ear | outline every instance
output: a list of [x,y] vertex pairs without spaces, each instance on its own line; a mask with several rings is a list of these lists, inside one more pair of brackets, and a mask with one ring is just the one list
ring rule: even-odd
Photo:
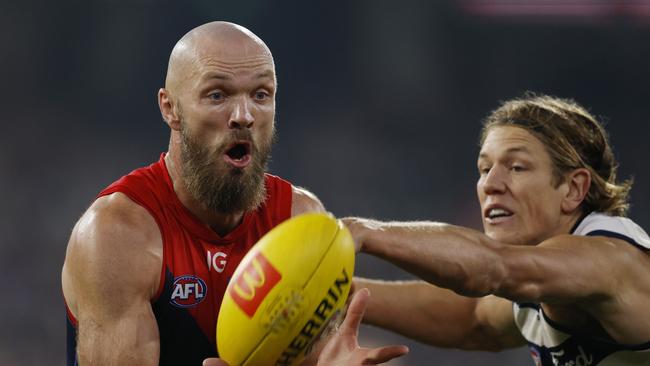
[[584,200],[589,190],[591,183],[591,175],[588,169],[582,168],[578,168],[567,174],[565,178],[565,183],[568,189],[564,198],[563,197],[561,209],[564,213],[568,213],[572,212],[578,208]]
[[174,102],[168,90],[164,88],[160,88],[158,94],[158,99],[159,107],[162,116],[165,121],[172,130],[180,131],[180,125],[180,117],[178,113],[178,108],[174,104]]

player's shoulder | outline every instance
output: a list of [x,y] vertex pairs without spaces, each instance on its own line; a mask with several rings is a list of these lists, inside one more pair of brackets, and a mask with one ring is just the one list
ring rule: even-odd
[[99,298],[103,301],[112,301],[111,297],[119,298],[126,292],[141,293],[151,297],[156,293],[162,260],[162,239],[156,223],[146,210],[121,193],[113,193],[96,200],[81,217],[73,229],[68,245],[62,273],[62,286],[66,302],[75,316],[79,316],[77,305],[81,302],[91,302]]
[[292,216],[310,212],[326,212],[324,206],[315,194],[306,189],[302,187],[296,186],[292,186]]
[[98,198],[81,217],[75,226],[70,239],[68,251],[75,250],[79,251],[81,255],[128,255],[138,250],[146,249],[141,246],[155,246],[160,239],[160,232],[154,219],[146,209],[128,198],[125,194],[117,192]]
[[[575,259],[577,268],[580,262],[595,270],[589,272],[591,276],[603,275],[600,282],[609,283],[610,295],[614,296],[619,289],[620,279],[646,278],[650,271],[650,250],[650,242],[646,233],[630,219],[618,216],[612,216],[601,213],[593,212],[583,217],[569,233],[551,237],[538,245],[546,254],[563,255]],[[597,279],[592,276],[591,281],[596,284]],[[634,287],[635,281],[626,281]]]
[[612,216],[602,213],[592,212],[581,220],[572,233],[574,235],[607,237],[612,238],[619,239],[641,248],[650,249],[650,238],[646,232],[637,224],[632,220],[626,217],[618,216]]

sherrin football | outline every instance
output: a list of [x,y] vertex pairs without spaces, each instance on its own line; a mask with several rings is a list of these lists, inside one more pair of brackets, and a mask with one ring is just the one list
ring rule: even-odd
[[355,255],[353,239],[347,228],[330,215],[322,214],[305,214],[289,219],[268,232],[246,255],[236,269],[228,286],[219,312],[217,326],[217,348],[220,357],[232,366],[296,365],[302,360],[329,321],[341,312],[348,296],[353,276]]

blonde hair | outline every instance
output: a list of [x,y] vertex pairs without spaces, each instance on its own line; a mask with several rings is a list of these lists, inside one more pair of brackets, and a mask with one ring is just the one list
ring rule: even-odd
[[482,145],[490,129],[499,126],[514,126],[522,128],[534,135],[543,143],[551,157],[554,167],[554,184],[557,186],[563,182],[565,173],[578,168],[588,169],[591,174],[591,186],[582,204],[583,214],[594,211],[625,217],[629,208],[628,198],[632,183],[632,178],[620,183],[615,180],[618,166],[609,143],[607,133],[600,122],[583,107],[571,99],[563,99],[545,95],[539,95],[528,92],[523,97],[504,102],[485,119],[480,140]]

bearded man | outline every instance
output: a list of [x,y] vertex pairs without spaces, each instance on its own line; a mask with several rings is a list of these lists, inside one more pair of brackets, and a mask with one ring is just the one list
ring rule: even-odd
[[[171,132],[169,149],[157,162],[128,174],[104,189],[75,225],[69,241],[62,273],[62,284],[68,315],[67,365],[200,365],[206,358],[218,356],[215,338],[218,311],[228,282],[239,262],[256,241],[275,226],[292,216],[325,209],[314,195],[278,177],[265,173],[274,135],[276,79],[273,57],[264,42],[248,30],[232,23],[212,22],[193,29],[178,41],[170,55],[165,85],[158,93],[160,111]],[[359,348],[354,337],[347,354],[362,360],[378,351]],[[405,352],[403,347],[371,362],[381,362]],[[342,343],[339,336],[329,349],[334,349]],[[353,334],[358,321],[351,328]]]

